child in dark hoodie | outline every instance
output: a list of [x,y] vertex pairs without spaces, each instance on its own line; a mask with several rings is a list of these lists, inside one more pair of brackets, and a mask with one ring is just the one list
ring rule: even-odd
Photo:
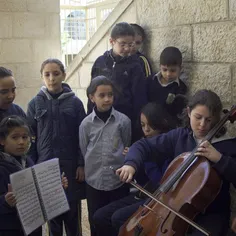
[[[25,168],[32,166],[33,164],[32,160],[26,157],[25,154],[28,150],[30,143],[30,132],[29,128],[24,120],[17,116],[11,116],[3,119],[0,125],[0,142],[1,146],[0,159],[0,236],[24,236],[24,233],[18,217],[15,205],[16,205],[16,201],[11,189],[10,180],[10,175]],[[42,232],[41,227],[36,230],[29,235],[31,236],[41,236]]]
[[[110,51],[106,51],[102,56],[98,57],[93,66],[91,74],[92,79],[99,75],[103,75],[112,80],[114,86],[120,90],[120,94],[116,94],[113,106],[116,110],[126,115],[130,118],[132,126],[132,140],[134,141],[139,139],[135,131],[137,127],[137,122],[139,118],[141,108],[147,104],[147,98],[145,82],[145,76],[143,72],[139,61],[136,55],[129,56],[134,45],[134,39],[135,33],[133,29],[127,22],[122,22],[115,25],[111,31],[110,42],[112,48]],[[93,108],[93,104],[88,100],[88,115],[92,112]]]
[[[32,160],[25,155],[29,149],[30,143],[30,130],[25,120],[18,116],[12,116],[4,118],[0,124],[0,143],[1,147],[0,158],[0,236],[24,236],[24,233],[18,217],[17,212],[15,207],[16,203],[16,199],[12,191],[10,183],[10,175],[16,172],[26,168],[32,166],[33,164]],[[32,232],[29,236],[42,236],[42,230],[40,226],[39,228]],[[62,184],[65,189],[69,185],[66,177],[62,177]]]
[[18,115],[25,118],[26,116],[25,112],[23,111],[21,107],[13,103],[15,98],[16,92],[16,90],[15,79],[14,79],[12,71],[6,68],[2,67],[0,67],[0,121],[5,117],[11,115]]
[[57,59],[48,59],[42,63],[41,70],[41,74],[46,87],[43,86],[37,96],[31,100],[28,106],[27,115],[34,133],[36,137],[34,146],[32,145],[31,155],[35,163],[39,163],[55,157],[59,158],[61,172],[64,172],[67,177],[70,184],[67,190],[67,195],[70,206],[70,211],[56,218],[50,222],[50,235],[62,235],[62,224],[64,220],[67,236],[73,236],[78,234],[78,209],[77,204],[78,202],[76,193],[78,187],[78,181],[80,182],[84,180],[83,160],[79,148],[79,127],[81,122],[85,117],[85,113],[83,105],[81,101],[71,90],[69,86],[62,82],[65,78],[66,74],[63,64]]

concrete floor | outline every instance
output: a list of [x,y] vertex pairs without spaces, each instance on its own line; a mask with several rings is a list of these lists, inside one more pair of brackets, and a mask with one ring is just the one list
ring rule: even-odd
[[[83,200],[82,203],[82,218],[81,216],[82,222],[81,221],[82,226],[82,230],[83,234],[82,236],[90,236],[90,229],[88,219],[87,205],[86,200]],[[48,233],[47,228],[45,225],[43,228],[43,236],[48,236]],[[64,235],[65,236],[66,236],[65,232]]]
[[87,204],[86,200],[83,200],[82,203],[82,226],[83,236],[90,236],[90,228],[88,220],[88,217]]

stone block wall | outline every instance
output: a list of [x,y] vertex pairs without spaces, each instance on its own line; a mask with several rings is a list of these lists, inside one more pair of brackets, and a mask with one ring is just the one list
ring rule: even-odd
[[236,90],[235,65],[236,67],[236,50],[234,50],[236,43],[236,0],[141,0],[136,0],[137,12],[137,22],[145,28],[148,36],[148,41],[145,48],[145,52],[150,58],[153,64],[154,69],[158,71],[159,63],[159,56],[164,47],[169,46],[178,46],[183,54],[184,62],[184,69],[188,75],[188,83],[191,93],[201,88],[211,89],[218,93],[221,97],[225,106],[229,107],[236,102],[235,96]]
[[[224,106],[229,108],[234,103],[236,103],[236,51],[234,49],[236,45],[236,0],[138,0],[134,0],[113,24],[124,21],[137,23],[144,27],[147,35],[147,40],[144,49],[145,54],[150,58],[154,71],[158,71],[159,65],[159,57],[162,50],[167,46],[175,46],[179,48],[183,54],[184,66],[183,70],[188,76],[187,82],[191,93],[201,88],[213,89],[221,96]],[[81,56],[83,59],[73,76],[68,73],[70,77],[68,81],[83,101],[87,100],[85,91],[90,79],[90,70],[96,58],[109,48],[108,42],[110,29],[107,29],[106,34],[99,40],[94,48],[87,55],[84,50]],[[107,28],[107,22],[104,22],[102,28]],[[119,9],[116,9],[110,14],[113,15]]]
[[14,73],[17,83],[17,96],[15,102],[22,106],[25,110],[30,99],[36,95],[42,84],[39,71],[42,62],[49,57],[54,57],[61,58],[60,33],[60,0],[0,0],[0,65],[11,69]]

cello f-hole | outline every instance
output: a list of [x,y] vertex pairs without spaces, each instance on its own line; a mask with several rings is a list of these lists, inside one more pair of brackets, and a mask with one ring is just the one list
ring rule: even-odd
[[161,233],[163,233],[164,234],[168,232],[168,230],[167,229],[163,229],[164,225],[166,222],[171,213],[171,212],[170,210],[167,216],[162,223],[160,227],[161,227]]

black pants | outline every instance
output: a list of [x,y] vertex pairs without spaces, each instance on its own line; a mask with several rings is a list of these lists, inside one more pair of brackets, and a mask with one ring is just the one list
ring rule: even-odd
[[119,232],[120,227],[127,221],[130,216],[138,210],[139,206],[143,204],[146,200],[141,199],[137,199],[135,198],[135,194],[132,194],[119,200],[113,202],[97,210],[94,215],[94,222],[96,230],[98,236],[117,236]]
[[[24,230],[0,230],[0,236],[25,236],[24,232],[22,231]],[[30,234],[28,235],[31,236],[42,236],[42,227],[40,227],[34,231]]]
[[80,235],[78,225],[79,227],[78,220],[78,202],[74,201],[75,202],[69,202],[70,208],[71,209],[67,212],[55,218],[49,222],[49,226],[50,236],[62,236],[63,234],[63,222],[64,222],[66,234],[68,236],[78,236]]
[[[114,202],[98,210],[94,215],[94,223],[99,236],[117,236],[120,228],[127,220],[139,207],[141,205],[146,201],[144,200],[135,200],[132,194],[124,198]],[[214,214],[210,214],[208,215],[199,215],[194,221],[201,226],[210,232],[212,236],[226,236],[228,227],[228,217],[224,215]],[[187,236],[205,236],[201,232],[193,228],[191,229]],[[230,236],[236,235],[233,232]]]
[[[212,236],[226,236],[229,225],[229,218],[227,215],[221,214],[209,214],[205,215],[199,214],[194,221],[195,222],[211,233]],[[187,236],[203,236],[205,235],[196,229],[191,228],[192,231],[187,234]]]
[[122,198],[128,195],[129,191],[129,186],[125,184],[120,187],[114,190],[110,191],[103,191],[95,189],[88,185],[87,186],[86,195],[87,193],[87,202],[89,219],[91,234],[91,236],[97,236],[97,235],[93,219],[94,214],[98,209],[103,207],[107,205],[112,202]]

